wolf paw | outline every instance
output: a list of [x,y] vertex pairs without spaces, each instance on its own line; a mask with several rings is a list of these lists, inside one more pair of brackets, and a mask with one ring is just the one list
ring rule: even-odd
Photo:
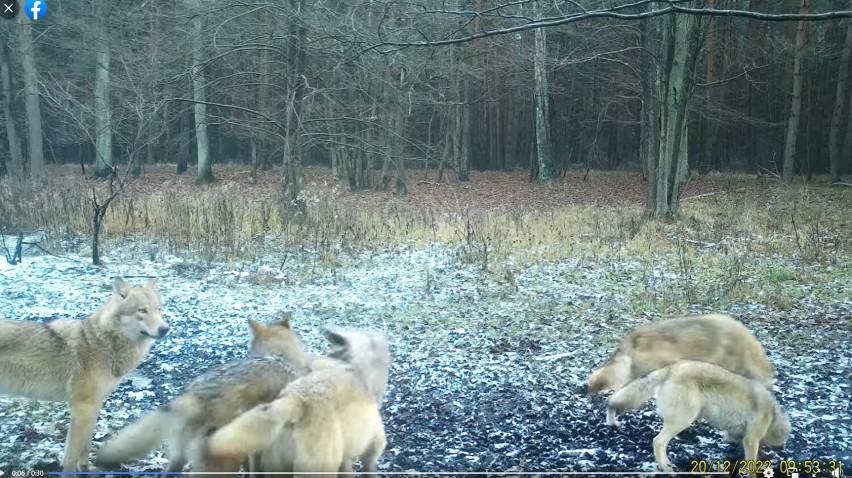
[[606,413],[606,421],[607,425],[615,427],[619,427],[622,423],[617,419],[617,415],[613,409],[608,407]]

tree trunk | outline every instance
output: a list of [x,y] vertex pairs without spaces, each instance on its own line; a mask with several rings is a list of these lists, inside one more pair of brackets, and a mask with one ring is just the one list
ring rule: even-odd
[[299,14],[291,18],[289,47],[290,67],[288,74],[289,91],[286,114],[286,135],[283,167],[282,171],[281,188],[283,202],[288,209],[294,208],[298,212],[304,213],[307,207],[301,197],[298,173],[298,166],[301,160],[302,149],[299,120],[301,115],[302,100],[304,93],[304,81],[302,77],[305,66],[305,44],[307,40],[307,28],[302,24],[305,5],[304,0],[290,0],[293,10]]
[[459,122],[460,130],[459,132],[460,144],[458,163],[458,179],[462,182],[466,182],[470,180],[470,168],[471,148],[472,144],[469,139],[471,130],[470,117],[471,105],[468,103],[461,107],[461,117]]
[[[791,183],[795,164],[796,149],[801,110],[803,83],[803,77],[802,70],[805,59],[807,31],[807,21],[799,21],[795,41],[792,95],[790,110],[787,127],[783,162],[782,177],[783,184],[788,187]],[[799,13],[805,14],[809,12],[810,0],[802,0],[802,5]]]
[[295,108],[296,96],[297,92],[295,90],[290,93],[287,106],[287,122],[286,126],[287,130],[284,149],[284,160],[281,185],[282,189],[282,196],[287,210],[293,212],[305,213],[306,206],[300,195],[300,188],[299,179],[297,173],[297,160],[294,145],[297,141],[298,132],[294,130],[295,124],[295,114],[291,111]]
[[[645,58],[640,64],[640,71],[642,75],[642,120],[640,141],[644,175],[647,182],[647,204],[649,213],[653,212],[656,201],[656,186],[655,182],[659,152],[660,110],[659,92],[660,88],[660,64],[651,58]],[[642,45],[649,57],[651,52],[655,52],[658,48],[655,27],[655,21],[652,17],[643,21],[642,38]]]
[[454,151],[456,155],[456,169],[458,181],[463,182],[469,181],[469,172],[470,160],[469,156],[470,146],[470,139],[468,134],[470,130],[469,124],[470,118],[470,104],[462,93],[461,86],[465,84],[465,90],[469,90],[469,79],[462,81],[457,77],[456,88],[458,99],[456,109],[454,144]]
[[847,172],[852,172],[852,88],[849,88],[849,97],[847,103],[848,107],[847,109],[846,130],[844,138],[842,153],[841,158],[846,162],[845,171],[842,163],[839,167],[841,175]]
[[95,161],[92,175],[97,178],[105,178],[113,173],[114,161],[112,150],[112,135],[111,112],[109,93],[110,71],[110,65],[111,55],[107,33],[106,18],[102,3],[97,1],[95,10],[101,22],[96,32],[95,72],[94,93],[94,108],[96,132]]
[[[719,41],[720,34],[718,26],[720,20],[714,17],[709,17],[708,21],[706,41],[704,47],[706,54],[706,83],[711,86],[707,86],[707,102],[710,108],[717,108],[716,103],[720,101],[720,95],[721,85],[714,85],[720,76],[718,71],[721,61],[722,46]],[[719,123],[715,120],[705,120],[706,130],[703,135],[704,145],[704,170],[709,171],[713,166],[719,128]],[[708,0],[705,8],[712,9],[716,8],[716,0]]]
[[438,170],[438,182],[442,182],[445,166],[451,162],[456,155],[454,151],[455,146],[458,142],[455,137],[458,131],[456,127],[457,106],[445,107],[445,118],[443,122],[444,136],[444,143]]
[[252,137],[250,140],[251,148],[251,159],[252,169],[250,174],[250,178],[251,184],[257,184],[258,159],[258,148],[257,144],[258,142],[257,138]]
[[199,11],[193,19],[193,64],[191,69],[193,90],[194,106],[195,132],[197,151],[197,161],[196,184],[206,184],[214,181],[207,128],[207,105],[203,102],[207,101],[205,89],[205,81],[202,62],[204,62],[202,18]]
[[404,160],[404,136],[405,126],[404,105],[398,104],[395,116],[395,126],[394,130],[395,134],[394,142],[396,146],[394,150],[397,156],[396,160],[395,195],[400,196],[407,194],[406,179],[406,174]]
[[[270,116],[269,93],[269,83],[271,82],[270,71],[270,66],[269,49],[263,48],[260,52],[260,72],[258,80],[258,111],[262,112],[265,116]],[[258,148],[260,155],[259,166],[264,171],[268,171],[271,167],[268,149],[268,144],[262,136],[259,140]],[[269,42],[271,43],[272,39],[270,34]]]
[[[649,177],[648,206],[649,213],[655,217],[663,217],[677,214],[679,209],[679,187],[687,165],[686,148],[682,147],[688,110],[688,104],[692,91],[695,62],[697,55],[699,34],[698,19],[689,15],[676,14],[664,20],[668,24],[664,26],[662,46],[667,51],[659,55],[665,62],[663,68],[665,76],[649,74],[649,83],[654,84],[664,99],[661,109],[659,128],[659,138],[656,167],[652,168],[650,159],[648,169]],[[656,35],[650,27],[647,34]],[[648,38],[646,42],[654,41]]]
[[[537,28],[535,32],[534,67],[534,108],[536,148],[537,176],[538,181],[548,181],[555,178],[553,150],[550,133],[550,127],[548,97],[547,62],[546,32],[545,28]],[[535,17],[540,18],[539,10],[539,2],[534,4]]]
[[23,155],[21,149],[21,145],[14,119],[11,106],[13,99],[11,91],[11,77],[9,63],[9,51],[6,43],[0,40],[0,93],[3,97],[3,108],[5,129],[9,146],[10,156],[10,160],[8,167],[4,166],[2,171],[0,171],[0,177],[7,173],[14,178],[23,177],[24,173],[23,168]]
[[29,174],[32,179],[40,179],[45,177],[45,165],[42,139],[43,135],[42,121],[40,107],[40,97],[38,91],[37,75],[31,25],[30,21],[25,14],[18,14],[21,63],[23,71],[28,135]]
[[842,160],[840,146],[840,125],[844,107],[849,93],[848,83],[849,75],[849,66],[850,54],[852,54],[852,22],[848,22],[846,28],[846,34],[838,74],[835,101],[832,117],[829,135],[829,149],[830,173],[832,181],[838,181],[840,177]]
[[667,143],[664,147],[666,154],[665,162],[668,166],[668,193],[666,199],[666,216],[679,213],[679,199],[681,179],[685,174],[680,171],[688,171],[688,158],[682,144],[687,127],[688,103],[692,92],[693,82],[693,75],[698,46],[698,18],[688,15],[676,15],[674,42],[675,47],[671,73],[668,85],[666,106],[668,110],[666,126],[668,130],[666,134]]
[[100,266],[102,265],[99,252],[101,224],[105,213],[105,209],[101,209],[101,207],[97,205],[94,206],[92,225],[93,230],[92,239],[92,261],[93,265]]

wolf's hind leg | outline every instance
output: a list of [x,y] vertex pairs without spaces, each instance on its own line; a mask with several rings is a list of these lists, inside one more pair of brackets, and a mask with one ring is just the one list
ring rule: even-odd
[[361,455],[361,459],[363,470],[363,472],[372,473],[378,473],[378,459],[386,447],[386,437],[383,429],[381,429],[365,451]]

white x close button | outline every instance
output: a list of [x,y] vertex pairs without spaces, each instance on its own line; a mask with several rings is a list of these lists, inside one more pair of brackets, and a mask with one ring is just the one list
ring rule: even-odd
[[20,6],[17,0],[0,0],[0,17],[7,19],[15,19],[20,10]]

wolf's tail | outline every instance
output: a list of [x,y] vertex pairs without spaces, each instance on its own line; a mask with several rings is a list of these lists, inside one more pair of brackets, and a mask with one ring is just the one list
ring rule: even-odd
[[161,444],[174,420],[173,414],[168,406],[164,406],[147,414],[137,421],[126,427],[100,447],[96,455],[96,464],[99,468],[109,470],[116,470],[120,464],[131,460],[144,458],[149,452]]
[[631,382],[613,394],[608,401],[608,409],[620,413],[637,409],[652,398],[653,398],[659,385],[668,376],[668,371],[664,369],[658,369],[643,377],[637,379]]
[[212,434],[208,441],[208,454],[214,460],[231,457],[251,455],[270,448],[284,427],[296,423],[303,418],[307,405],[301,397],[294,395],[286,395],[272,402],[259,405],[244,413]]

